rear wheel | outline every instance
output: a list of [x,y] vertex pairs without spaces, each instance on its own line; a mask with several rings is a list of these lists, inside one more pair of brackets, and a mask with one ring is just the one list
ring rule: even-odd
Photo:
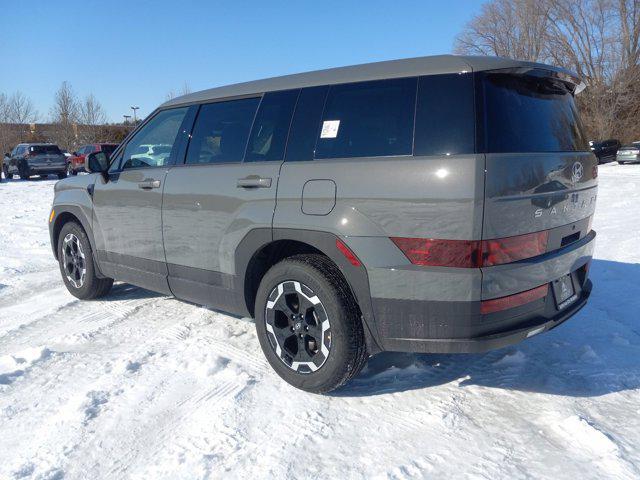
[[57,174],[58,178],[59,179],[63,179],[67,177],[67,171],[65,170],[64,172],[60,172]]
[[92,299],[102,297],[108,293],[113,283],[113,278],[97,278],[90,242],[83,228],[77,222],[68,222],[62,227],[58,239],[58,255],[59,265],[63,280],[70,293],[80,299]]
[[257,332],[261,347],[270,364],[283,379],[295,387],[314,393],[323,393],[336,389],[358,374],[366,362],[367,356],[363,330],[358,307],[337,267],[326,256],[315,255],[298,255],[284,260],[272,267],[265,275],[258,290],[255,307]]
[[622,165],[626,162],[619,161],[618,160],[619,165]]

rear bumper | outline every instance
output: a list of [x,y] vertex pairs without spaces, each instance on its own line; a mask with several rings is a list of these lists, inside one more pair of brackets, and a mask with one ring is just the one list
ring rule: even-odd
[[[399,289],[395,290],[393,299],[378,290],[378,296],[373,292],[372,303],[381,346],[384,350],[427,353],[466,353],[483,352],[519,342],[529,337],[556,327],[580,310],[586,303],[592,288],[591,282],[587,279],[588,265],[591,259],[595,242],[595,233],[591,232],[580,240],[572,244],[534,259],[483,269],[467,269],[469,275],[480,275],[478,289],[473,288],[474,282],[465,283],[459,280],[453,289],[460,300],[446,297],[445,292],[451,293],[452,287],[441,289],[447,282],[445,272],[431,272],[426,268],[423,274],[435,277],[433,283],[422,283],[423,298],[400,298]],[[545,284],[550,285],[546,296],[526,304],[489,314],[481,314],[481,302],[518,293]],[[566,308],[558,310],[550,283],[571,272],[576,300]],[[398,274],[397,269],[389,273],[390,278]],[[404,274],[407,285],[413,279]],[[442,278],[441,282],[434,281],[438,277]]]
[[36,164],[28,164],[28,171],[30,175],[54,174],[61,173],[66,171],[66,164],[44,164],[40,165]]
[[640,163],[640,155],[617,155],[616,159],[618,162],[629,163]]
[[585,306],[592,290],[592,282],[588,279],[583,286],[578,298],[573,304],[550,318],[542,314],[536,315],[524,322],[520,323],[516,327],[481,336],[470,338],[464,338],[430,339],[426,338],[420,339],[413,338],[409,339],[384,339],[385,350],[403,351],[419,353],[480,353],[500,348],[518,343],[531,337],[550,330],[561,324],[573,316]]

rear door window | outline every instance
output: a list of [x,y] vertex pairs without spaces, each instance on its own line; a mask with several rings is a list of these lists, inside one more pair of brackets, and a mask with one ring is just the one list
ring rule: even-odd
[[256,98],[249,98],[240,100],[226,101],[202,105],[196,119],[188,149],[186,159],[186,164],[203,164],[240,162],[243,158],[249,134],[260,99]]
[[277,161],[283,159],[292,115],[298,95],[299,90],[290,90],[288,91],[274,92],[265,94],[260,105],[249,139],[245,160],[250,162],[257,161]]
[[417,78],[407,78],[336,85],[331,87],[327,97],[316,147],[315,158],[363,157],[405,155],[412,155],[413,131]]
[[516,75],[511,72],[479,72],[479,95],[480,127],[484,134],[479,138],[481,151],[497,153],[585,151],[589,150],[570,86],[559,79],[536,75]]
[[419,81],[416,116],[414,155],[447,155],[473,153],[475,148],[475,128],[473,78],[471,74],[445,74],[421,77]]

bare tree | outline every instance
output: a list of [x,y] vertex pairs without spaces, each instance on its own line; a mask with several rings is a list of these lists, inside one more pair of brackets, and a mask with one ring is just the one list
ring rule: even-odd
[[479,15],[472,19],[456,39],[455,50],[459,53],[495,55],[525,60],[546,62],[575,70],[589,88],[577,97],[590,138],[599,139],[615,136],[625,139],[640,138],[640,128],[637,121],[640,108],[640,0],[492,0],[484,5]]
[[13,94],[7,99],[8,104],[7,109],[8,115],[7,119],[9,123],[24,124],[35,123],[38,118],[38,113],[31,100],[19,91]]
[[78,126],[77,124],[80,110],[78,101],[74,92],[71,86],[67,81],[63,81],[54,98],[54,104],[51,110],[51,115],[52,121],[55,125],[54,141],[63,148],[70,150],[74,149],[77,145],[78,137]]
[[102,106],[93,94],[89,94],[80,105],[79,110],[79,121],[84,125],[100,125],[106,123],[106,116]]
[[165,97],[166,101],[168,101],[179,96],[186,95],[192,93],[192,91],[188,83],[185,81],[182,87],[178,92],[177,95],[174,90],[170,90],[166,95]]
[[536,0],[495,0],[482,6],[481,13],[470,21],[462,32],[457,36],[453,49],[458,53],[481,55],[492,55],[515,58],[532,61],[541,61],[547,56],[548,41],[547,36],[548,22],[546,14],[548,6]]

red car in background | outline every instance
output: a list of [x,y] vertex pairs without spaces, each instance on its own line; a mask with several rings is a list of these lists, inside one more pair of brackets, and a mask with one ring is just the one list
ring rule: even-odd
[[96,143],[82,146],[68,158],[67,169],[67,175],[77,175],[78,172],[84,172],[84,161],[86,156],[90,153],[102,151],[110,155],[119,144],[103,143]]

